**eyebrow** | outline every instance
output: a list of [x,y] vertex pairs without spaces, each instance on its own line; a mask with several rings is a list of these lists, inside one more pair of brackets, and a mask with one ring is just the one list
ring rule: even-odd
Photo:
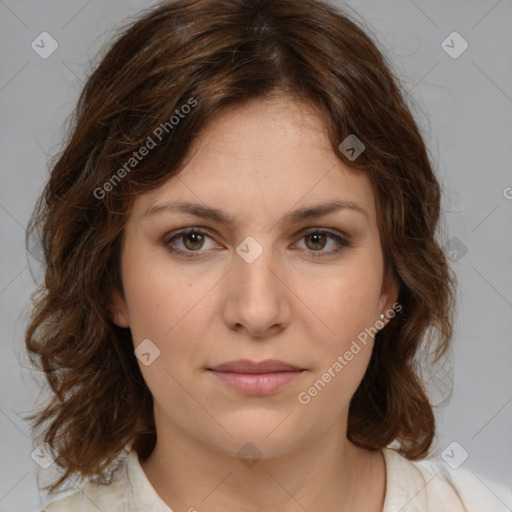
[[[183,201],[175,201],[153,206],[147,209],[143,216],[145,217],[164,212],[180,212],[187,213],[202,218],[209,219],[222,224],[229,225],[235,225],[235,218],[218,209],[209,207],[202,204]],[[336,200],[325,203],[313,205],[286,213],[279,222],[281,224],[294,224],[309,219],[316,218],[327,215],[340,210],[351,210],[362,214],[369,220],[367,211],[360,205],[351,201],[342,201]]]

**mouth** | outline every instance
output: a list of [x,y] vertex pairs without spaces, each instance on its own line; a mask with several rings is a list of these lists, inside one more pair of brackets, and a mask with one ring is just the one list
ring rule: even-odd
[[298,378],[306,370],[297,366],[275,359],[270,359],[259,362],[255,362],[245,359],[231,361],[206,369],[213,375],[227,386],[235,389],[244,394],[254,396],[272,394],[279,390],[287,384]]

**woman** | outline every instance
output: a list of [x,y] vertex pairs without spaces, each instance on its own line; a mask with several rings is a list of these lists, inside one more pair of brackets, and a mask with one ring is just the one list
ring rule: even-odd
[[55,396],[34,418],[34,429],[48,422],[40,438],[48,456],[64,473],[49,489],[53,492],[75,475],[90,479],[85,488],[48,506],[44,510],[261,511],[329,510],[377,512],[483,510],[470,491],[475,484],[462,469],[445,474],[444,467],[425,460],[435,435],[434,414],[416,365],[429,349],[437,363],[450,349],[455,281],[436,237],[441,193],[421,136],[392,71],[373,41],[346,14],[315,0],[196,0],[163,3],[124,29],[87,82],[77,106],[72,132],[33,215],[31,234],[40,234],[47,264],[45,285],[37,296],[25,343],[33,361],[42,368]]

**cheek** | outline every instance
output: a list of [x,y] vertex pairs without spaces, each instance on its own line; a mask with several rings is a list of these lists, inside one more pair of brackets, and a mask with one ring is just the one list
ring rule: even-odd
[[340,341],[357,335],[361,330],[374,324],[379,315],[378,307],[382,277],[379,262],[374,259],[361,258],[331,272],[329,276],[324,276],[320,279],[302,278],[298,284],[297,295],[302,299],[321,322],[325,333]]
[[137,361],[144,379],[156,401],[161,404],[172,404],[176,410],[187,411],[191,406],[190,399],[180,383],[187,382],[205,360],[201,341],[204,337],[208,323],[205,319],[211,310],[213,294],[208,294],[215,281],[205,274],[204,278],[193,279],[179,268],[168,263],[163,264],[160,258],[152,258],[134,251],[124,267],[124,289],[130,317],[130,326],[134,347],[138,347],[143,340],[150,339],[157,349],[150,345],[152,351],[150,364],[146,365],[141,358]]
[[197,314],[198,309],[204,309],[208,302],[207,297],[209,291],[215,283],[215,277],[208,272],[199,277],[192,269],[185,266],[172,265],[164,251],[145,251],[136,247],[126,247],[131,257],[123,262],[123,282],[130,320],[130,326],[135,345],[141,339],[154,337],[164,344],[177,330],[181,330],[186,327],[194,328],[195,323],[190,322],[190,318]]
[[348,408],[351,399],[362,379],[370,361],[373,347],[373,328],[378,317],[378,302],[380,290],[380,274],[365,267],[362,272],[354,266],[343,270],[334,278],[327,279],[309,288],[311,300],[307,301],[309,308],[316,313],[320,320],[307,336],[308,351],[315,360],[315,370],[297,398],[299,403],[311,413],[323,418],[323,422],[327,425],[337,417],[341,408]]
[[[309,352],[315,359],[315,370],[307,384],[302,390],[302,402],[298,396],[299,403],[307,405],[309,411],[319,410],[319,414],[325,414],[329,410],[327,422],[333,419],[339,412],[341,407],[347,407],[364,375],[372,354],[374,327],[379,315],[378,307],[381,285],[381,265],[370,250],[363,255],[361,250],[357,258],[352,259],[329,276],[318,280],[306,279],[302,282],[301,294],[308,298],[307,305],[316,315],[311,316],[314,325],[306,337]],[[322,321],[316,322],[317,317]]]

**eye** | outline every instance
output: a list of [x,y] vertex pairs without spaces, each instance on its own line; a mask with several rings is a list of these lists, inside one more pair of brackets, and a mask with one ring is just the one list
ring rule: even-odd
[[[312,258],[320,258],[332,256],[342,252],[351,245],[348,239],[336,233],[329,231],[315,228],[302,233],[301,241],[305,240],[306,251],[310,252]],[[324,250],[328,244],[330,240],[332,249],[325,251]]]
[[[178,232],[174,232],[171,237],[165,236],[162,242],[171,253],[177,253],[186,257],[196,257],[196,253],[206,251],[201,251],[204,247],[206,238],[207,239],[213,240],[206,230],[195,227],[182,230]],[[176,241],[181,239],[181,244],[183,248],[177,247]]]
[[[199,257],[201,252],[207,252],[215,247],[212,246],[204,248],[207,240],[213,241],[213,239],[207,230],[197,227],[192,227],[168,234],[162,239],[162,244],[172,253],[189,258]],[[314,228],[307,231],[302,231],[300,241],[305,240],[305,249],[300,249],[310,253],[312,259],[328,257],[342,252],[351,246],[349,240],[337,233],[322,229]],[[323,250],[329,245],[329,241],[333,247],[329,250]]]

